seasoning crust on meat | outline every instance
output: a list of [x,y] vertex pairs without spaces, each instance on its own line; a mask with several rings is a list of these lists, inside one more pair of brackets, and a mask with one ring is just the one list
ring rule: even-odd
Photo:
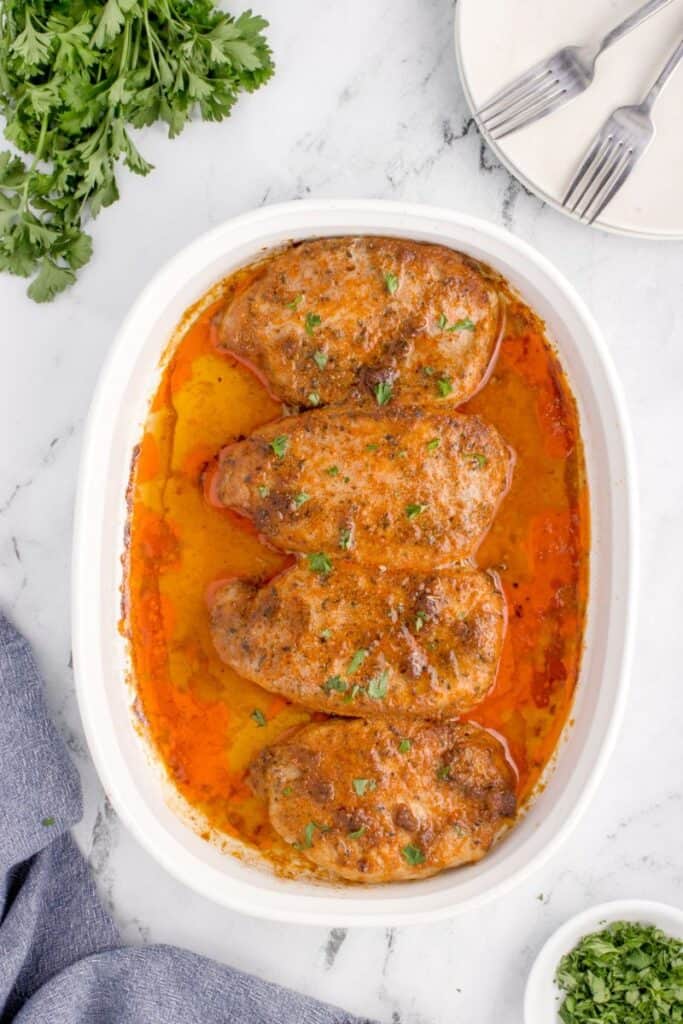
[[246,438],[223,449],[212,485],[213,501],[250,516],[263,536],[279,549],[316,555],[319,570],[325,572],[341,556],[369,565],[423,572],[445,567],[472,556],[490,526],[501,499],[508,489],[514,456],[495,428],[476,417],[404,408],[361,410],[350,407],[332,407],[278,420],[259,429]]
[[263,586],[243,580],[228,581],[215,591],[211,603],[211,633],[220,657],[242,676],[307,708],[340,715],[363,717],[407,715],[433,718],[461,714],[485,698],[495,680],[506,624],[505,600],[495,575],[465,567],[429,575],[361,568],[349,561],[338,561],[329,574],[313,573],[306,562],[299,562]]
[[494,281],[470,258],[443,246],[391,238],[357,237],[314,240],[293,246],[264,264],[263,273],[232,300],[218,322],[219,346],[250,366],[278,397],[290,406],[311,407],[333,403],[373,404],[390,396],[396,404],[461,404],[481,386],[495,353],[502,326],[503,304]]
[[502,745],[493,735],[473,723],[443,722],[333,719],[320,724],[307,725],[262,752],[251,767],[250,780],[253,788],[267,799],[271,823],[285,841],[296,846],[310,861],[342,878],[356,882],[377,883],[427,877],[443,869],[477,861],[483,856],[516,812],[515,776]]

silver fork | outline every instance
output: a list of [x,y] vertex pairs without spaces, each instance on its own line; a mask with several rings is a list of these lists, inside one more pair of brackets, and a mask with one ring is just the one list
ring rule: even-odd
[[540,62],[499,91],[474,114],[493,139],[499,140],[549,114],[584,91],[592,82],[597,58],[609,47],[656,12],[667,5],[672,0],[649,0],[609,32],[598,44],[566,47]]
[[596,136],[572,181],[562,203],[565,208],[592,224],[623,185],[654,138],[655,128],[651,115],[652,108],[664,86],[683,57],[683,39],[681,39],[643,100],[640,104],[616,108]]

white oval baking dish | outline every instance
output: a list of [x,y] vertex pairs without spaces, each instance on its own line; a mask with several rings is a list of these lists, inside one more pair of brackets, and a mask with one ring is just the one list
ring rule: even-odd
[[[626,695],[637,569],[635,480],[629,435],[619,386],[598,327],[572,287],[542,255],[506,231],[485,222],[444,209],[382,201],[322,200],[296,202],[264,208],[229,221],[197,240],[168,263],[145,288],[121,326],[99,380],[85,431],[76,508],[73,568],[73,649],[78,701],[90,749],[101,780],[118,814],[145,848],[172,874],[205,896],[234,909],[265,918],[331,925],[394,925],[438,919],[496,896],[532,871],[560,846],[591,798],[614,742]],[[132,455],[159,372],[159,359],[184,311],[218,279],[286,240],[340,234],[384,234],[445,244],[485,261],[503,274],[545,320],[579,404],[591,495],[592,540],[590,597],[585,650],[571,726],[566,729],[545,787],[513,831],[480,863],[420,881],[365,888],[286,880],[227,854],[200,838],[170,807],[167,788],[132,723],[126,647],[118,629],[127,486]]]

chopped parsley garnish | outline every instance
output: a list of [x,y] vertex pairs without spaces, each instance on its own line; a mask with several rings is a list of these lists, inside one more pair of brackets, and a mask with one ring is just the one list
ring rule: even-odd
[[266,485],[259,485],[258,492],[261,498],[267,498],[270,493],[270,487]]
[[384,281],[388,293],[393,295],[398,290],[399,284],[399,276],[393,273],[389,272],[384,274]]
[[332,632],[331,628],[326,628],[319,634],[319,638],[325,641],[331,638]]
[[348,833],[348,838],[354,840],[360,838],[364,834],[366,830],[366,826],[362,826],[355,830]]
[[478,468],[482,468],[486,466],[488,462],[488,458],[482,453],[476,452],[466,452],[466,457],[471,460],[472,464]]
[[428,507],[426,504],[413,503],[405,506],[405,514],[408,519],[412,520],[423,513]]
[[452,393],[453,389],[452,382],[449,377],[442,377],[437,382],[437,389],[441,397],[446,397]]
[[423,367],[423,373],[427,376],[433,376],[435,372],[434,368],[430,366],[427,366]]
[[683,1020],[683,943],[650,925],[628,922],[615,922],[603,930],[585,936],[574,949],[560,959],[555,980],[565,996],[558,1010],[560,1020],[566,1024],[661,1024]]
[[446,331],[451,332],[466,330],[472,331],[476,328],[474,322],[469,318],[460,319],[449,325],[447,318],[444,313],[441,313],[437,322],[439,328]]
[[270,446],[274,453],[279,459],[283,458],[289,446],[289,439],[287,435],[279,435],[270,442]]
[[295,298],[286,304],[288,308],[292,309],[294,311],[298,310],[299,307],[304,298],[303,294],[300,293],[295,296]]
[[349,550],[351,546],[351,530],[344,527],[340,529],[339,536],[339,547],[343,550]]
[[376,789],[377,782],[373,779],[357,778],[352,780],[353,789],[357,796],[363,796],[367,793]]
[[450,780],[450,772],[451,770],[449,765],[441,765],[437,771],[437,779],[442,780]]
[[374,388],[374,392],[378,406],[382,406],[388,404],[392,397],[392,384],[389,382],[380,381]]
[[417,610],[415,617],[415,622],[414,627],[416,632],[421,631],[424,625],[428,618],[428,616],[426,612],[422,610]]
[[373,451],[373,452],[378,450],[379,449],[379,445],[375,443],[370,443],[365,446],[365,450],[369,452]]
[[304,832],[304,837],[303,842],[295,843],[293,844],[296,849],[301,850],[311,849],[315,830],[326,832],[330,831],[330,826],[320,824],[314,821],[309,821],[305,827]]
[[308,554],[308,559],[309,569],[314,572],[326,575],[330,573],[333,567],[330,559],[326,553],[322,552]]
[[55,817],[46,817],[42,819],[41,824],[45,827],[49,827],[55,824]]
[[320,350],[316,350],[313,354],[312,358],[320,370],[324,370],[328,362],[329,357],[324,351]]
[[262,710],[258,708],[254,708],[251,713],[250,716],[255,723],[256,723],[258,727],[265,727],[267,723],[266,717]]
[[306,332],[309,336],[312,336],[316,327],[320,326],[322,321],[320,316],[309,311],[306,315],[304,324]]
[[403,754],[409,752],[411,748],[411,741],[407,738],[402,738],[398,746],[398,751]]
[[297,494],[294,498],[294,502],[295,509],[298,509],[304,504],[310,500],[310,495],[307,493],[302,491]]
[[348,688],[348,684],[343,680],[341,676],[336,675],[327,679],[321,688],[327,693],[333,692],[345,692]]
[[407,458],[408,453],[406,449],[402,449],[397,452],[397,457],[402,459]]
[[439,448],[441,441],[440,437],[435,437],[426,443],[426,447],[428,451],[433,451]]
[[405,861],[409,864],[413,866],[421,864],[425,862],[425,855],[421,848],[413,844],[409,844],[402,848],[401,853]]
[[349,703],[356,699],[356,698],[360,693],[364,692],[363,687],[358,684],[354,684],[349,693],[347,693],[343,699],[344,703]]
[[283,796],[288,797],[292,795],[293,791],[293,790],[292,786],[288,785],[283,788],[282,793]]
[[320,403],[320,395],[316,392],[312,392],[308,394],[307,399],[308,403],[312,406],[318,406]]
[[339,475],[339,470],[338,466],[334,465],[329,467],[325,470],[326,474],[330,476],[335,476]]
[[368,654],[368,649],[361,648],[354,653],[346,669],[347,676],[356,672],[361,666],[365,660]]
[[367,693],[370,698],[376,700],[380,700],[385,698],[387,691],[389,672],[388,670],[384,670],[368,682]]

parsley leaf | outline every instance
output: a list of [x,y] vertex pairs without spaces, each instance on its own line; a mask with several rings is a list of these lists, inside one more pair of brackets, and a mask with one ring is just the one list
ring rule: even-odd
[[284,458],[284,456],[289,446],[289,439],[287,435],[277,435],[269,444],[275,455],[280,459]]
[[367,692],[369,698],[376,700],[384,699],[387,694],[389,671],[385,670],[368,681]]
[[266,485],[259,485],[257,489],[260,497],[264,499],[269,496],[270,492],[270,487]]
[[423,513],[429,507],[425,504],[421,504],[416,503],[412,504],[405,505],[405,515],[411,521]]
[[304,491],[300,492],[294,497],[293,502],[295,509],[297,510],[304,504],[310,500],[310,495]]
[[41,824],[45,827],[52,827],[55,823],[55,817],[46,817],[42,819]]
[[433,451],[439,448],[441,442],[441,438],[435,437],[426,443],[426,447],[428,451]]
[[312,406],[318,406],[320,403],[320,398],[318,392],[312,392],[308,394],[307,399],[308,403]]
[[326,474],[330,476],[335,476],[339,475],[339,470],[338,466],[334,465],[329,467],[325,470]]
[[356,672],[361,666],[365,660],[368,654],[368,650],[364,648],[360,648],[354,653],[346,669],[346,674],[350,675]]
[[392,384],[389,382],[379,382],[374,388],[374,392],[378,406],[382,406],[388,404],[392,397]]
[[213,0],[190,0],[173,4],[163,0],[101,0],[24,3],[20,0],[5,0],[0,7],[0,109],[5,119],[5,136],[13,146],[30,156],[27,161],[7,151],[0,153],[0,271],[34,279],[27,292],[36,302],[47,302],[74,283],[77,271],[92,257],[92,241],[83,229],[86,221],[120,198],[116,177],[121,162],[136,174],[147,175],[152,168],[136,148],[130,131],[161,121],[167,124],[169,137],[179,134],[196,113],[207,122],[226,119],[240,93],[256,89],[271,77],[274,65],[263,34],[268,22],[248,11],[236,18],[219,10]]
[[348,833],[347,835],[349,839],[355,840],[361,837],[366,831],[366,826],[362,826],[355,830]]
[[251,713],[250,716],[255,723],[256,723],[258,727],[265,727],[267,723],[266,717],[262,710],[258,708],[254,708]]
[[437,322],[439,328],[448,332],[455,332],[463,330],[474,331],[476,324],[469,318],[460,319],[451,324],[450,325],[444,313],[441,313]]
[[368,792],[375,790],[377,784],[374,779],[358,778],[352,779],[352,786],[354,791],[357,796],[364,796]]
[[453,392],[452,380],[448,377],[442,377],[437,382],[437,388],[438,392],[441,397],[446,397]]
[[466,457],[471,460],[472,464],[478,468],[484,468],[488,463],[488,459],[483,453],[475,452],[469,452],[465,453]]
[[339,545],[340,549],[345,550],[349,550],[351,546],[351,530],[346,527],[342,527],[339,532]]
[[384,280],[386,288],[389,294],[393,295],[398,290],[399,284],[399,276],[390,272],[384,274]]
[[406,753],[410,751],[412,745],[410,739],[404,738],[399,742],[398,749],[400,753]]
[[348,684],[340,676],[337,675],[329,677],[322,686],[323,691],[327,693],[336,692],[345,692],[348,688]]
[[328,362],[328,354],[321,350],[316,350],[313,354],[312,358],[320,370],[324,370]]
[[[311,312],[307,312],[304,323],[306,333],[310,336],[312,336],[316,327],[320,326],[322,320],[319,315]],[[325,357],[325,362],[327,361],[327,357]]]
[[309,569],[314,572],[325,575],[329,574],[332,571],[333,567],[331,560],[324,552],[317,552],[308,555],[308,559]]
[[304,837],[303,842],[298,842],[293,844],[296,849],[301,850],[306,850],[311,848],[315,831],[328,832],[331,827],[314,821],[309,821],[304,829]]
[[409,865],[414,866],[424,863],[426,859],[425,855],[421,848],[413,844],[409,844],[402,848],[401,853],[404,859]]
[[300,293],[295,296],[295,298],[286,304],[287,308],[288,308],[294,311],[297,311],[304,297],[303,294]]

